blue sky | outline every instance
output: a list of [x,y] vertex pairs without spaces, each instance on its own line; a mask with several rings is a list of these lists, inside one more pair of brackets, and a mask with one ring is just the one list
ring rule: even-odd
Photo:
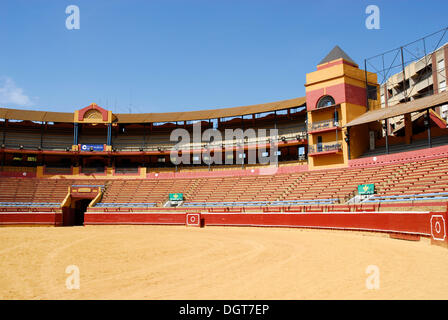
[[[1,0],[0,8],[0,107],[72,112],[94,102],[114,112],[170,112],[239,106],[299,97],[304,95],[305,73],[314,71],[317,63],[337,44],[361,66],[366,58],[401,45],[447,26],[448,1],[375,1],[351,1],[221,0],[89,0],[83,1]],[[369,30],[365,27],[366,7],[372,3],[380,8],[380,30]],[[80,30],[67,30],[65,9],[68,5],[77,5],[80,10]]]

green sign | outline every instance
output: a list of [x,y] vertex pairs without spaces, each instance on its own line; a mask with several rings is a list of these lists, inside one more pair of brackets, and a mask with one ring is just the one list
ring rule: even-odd
[[367,195],[374,194],[374,184],[365,184],[363,185],[358,185],[358,194],[361,195]]
[[169,196],[169,200],[172,201],[182,201],[183,199],[183,194],[181,193],[170,193]]

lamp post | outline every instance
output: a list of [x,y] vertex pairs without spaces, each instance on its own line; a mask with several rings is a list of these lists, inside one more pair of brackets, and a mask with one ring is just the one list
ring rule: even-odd
[[350,145],[350,127],[347,127],[346,135],[345,140],[345,141],[347,145],[348,155],[348,160],[352,159],[351,158]]

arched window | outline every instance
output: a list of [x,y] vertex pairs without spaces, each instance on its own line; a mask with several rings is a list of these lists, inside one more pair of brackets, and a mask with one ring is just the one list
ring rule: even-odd
[[92,109],[85,112],[84,117],[84,119],[95,120],[100,120],[100,122],[103,118],[101,112],[95,109]]
[[334,98],[328,95],[327,95],[320,98],[317,104],[317,108],[321,108],[333,105],[335,104],[335,102]]

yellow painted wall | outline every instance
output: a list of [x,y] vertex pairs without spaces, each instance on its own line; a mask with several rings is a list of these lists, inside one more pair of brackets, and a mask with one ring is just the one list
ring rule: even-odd
[[369,128],[367,124],[362,125],[353,127],[350,131],[350,155],[351,159],[357,158],[357,157],[361,156],[364,152],[368,150],[369,146]]
[[44,167],[42,166],[37,166],[36,171],[36,177],[38,178],[42,178],[44,175]]
[[[310,90],[321,89],[319,88],[328,87],[342,82],[337,78],[344,78],[344,83],[352,84],[360,87],[365,88],[365,71],[346,64],[340,64],[331,67],[309,73],[306,76],[306,82],[305,86]],[[367,72],[367,78],[369,83],[377,84],[377,76],[375,73]]]
[[314,169],[333,168],[339,167],[343,167],[345,166],[344,161],[344,157],[342,153],[337,153],[339,154],[331,154],[316,156],[310,157],[311,162],[309,166],[310,170]]
[[[339,84],[343,83],[365,88],[365,83],[366,75],[365,71],[353,66],[345,64],[339,64],[334,66],[315,71],[307,74],[305,87],[307,92],[319,89],[324,89]],[[335,154],[320,155],[309,157],[309,169],[314,169],[331,168],[336,167],[347,166],[349,157],[348,152],[348,147],[345,139],[346,128],[336,135],[335,131],[320,133],[309,134],[309,145],[313,145],[317,144],[317,137],[321,135],[323,143],[339,140],[342,144],[342,152]],[[350,158],[353,159],[363,154],[369,147],[369,124],[352,127],[350,134]],[[342,127],[354,119],[367,112],[366,106],[347,103],[341,103],[339,111],[339,120]],[[328,110],[308,111],[308,122],[311,124],[319,121],[330,120],[334,118],[334,107]],[[377,76],[375,73],[367,72],[367,79],[370,84],[377,85]],[[380,99],[380,94],[378,89],[377,101],[369,101],[369,106],[376,108]]]

